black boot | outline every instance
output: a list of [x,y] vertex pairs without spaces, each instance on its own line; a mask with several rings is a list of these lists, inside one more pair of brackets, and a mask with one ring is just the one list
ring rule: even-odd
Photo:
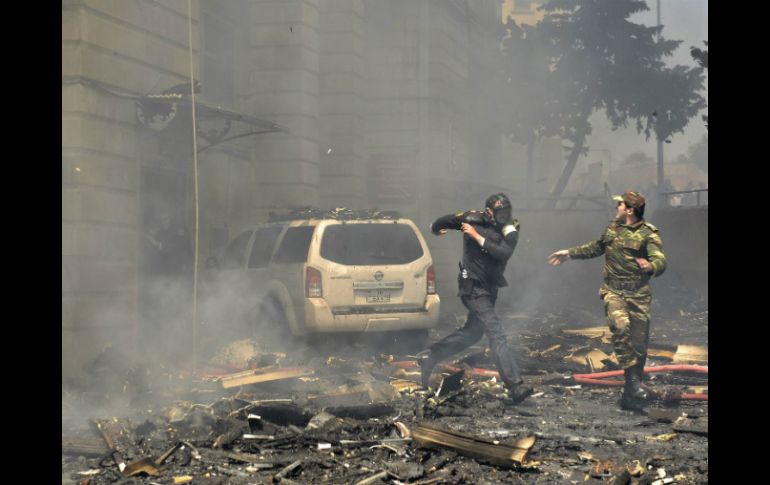
[[422,355],[418,355],[417,361],[421,368],[421,384],[423,388],[428,389],[429,385],[429,380],[432,373],[433,369],[440,361],[431,355],[429,351]]
[[635,366],[624,369],[625,383],[623,393],[620,403],[621,409],[644,413],[644,399],[646,398],[646,394],[640,387],[640,380]]
[[646,357],[639,359],[636,364],[633,368],[635,375],[634,381],[636,385],[631,389],[631,391],[635,399],[645,401],[648,399],[648,394],[642,386],[644,373],[644,368]]
[[510,398],[514,405],[522,402],[534,393],[534,389],[532,387],[525,385],[522,380],[519,384],[508,387],[507,391]]

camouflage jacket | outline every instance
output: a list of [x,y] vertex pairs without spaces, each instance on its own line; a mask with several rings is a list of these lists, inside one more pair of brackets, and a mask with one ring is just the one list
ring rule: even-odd
[[[613,219],[599,239],[580,246],[574,247],[569,249],[570,258],[577,259],[595,258],[605,253],[605,263],[603,271],[605,283],[612,287],[617,284],[618,289],[635,290],[645,286],[648,282],[651,276],[659,276],[666,270],[666,259],[662,247],[662,242],[657,228],[643,219],[629,226]],[[653,269],[652,273],[643,272],[634,258],[647,259],[651,264]],[[630,286],[622,287],[625,283]]]

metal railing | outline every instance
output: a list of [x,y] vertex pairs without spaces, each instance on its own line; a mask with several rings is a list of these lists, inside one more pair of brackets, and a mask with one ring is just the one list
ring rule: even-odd
[[517,198],[513,200],[513,204],[518,210],[522,210],[534,212],[556,212],[560,211],[581,212],[606,212],[611,205],[611,199],[600,196],[590,196],[576,195],[574,196],[563,196],[559,197],[547,196],[535,196],[527,198]]
[[665,207],[675,207],[708,206],[708,188],[696,189],[691,190],[666,192],[661,194]]

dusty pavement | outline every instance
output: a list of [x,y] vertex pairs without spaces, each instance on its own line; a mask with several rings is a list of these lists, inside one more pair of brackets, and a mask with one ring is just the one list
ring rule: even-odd
[[[117,351],[106,352],[91,369],[90,380],[62,388],[62,483],[102,484],[109,483],[205,484],[310,483],[348,484],[385,483],[511,483],[566,484],[592,483],[687,484],[708,482],[708,400],[651,401],[645,416],[618,409],[619,388],[576,384],[571,375],[591,372],[590,365],[612,369],[612,360],[581,360],[581,356],[594,349],[612,354],[605,336],[595,331],[588,336],[563,331],[604,325],[601,317],[582,310],[526,315],[500,310],[526,378],[536,389],[536,395],[518,406],[506,401],[496,380],[472,369],[495,369],[484,351],[485,339],[452,363],[466,371],[460,384],[436,395],[417,386],[418,377],[402,342],[388,345],[338,337],[289,350],[232,343],[204,362],[193,379],[187,372],[130,363]],[[708,349],[708,312],[691,309],[659,314],[652,327],[651,348],[659,348],[659,355],[650,359],[648,367],[686,362],[708,365],[703,355],[692,355],[692,348]],[[707,373],[649,373],[647,383],[653,390],[704,395],[708,382]],[[467,436],[465,449],[429,444],[418,438],[421,424]],[[534,445],[519,450],[518,459],[490,465],[490,453],[534,435]],[[280,377],[263,383],[239,385],[232,373],[251,367],[247,380],[256,375]],[[453,330],[446,325],[430,335],[435,340]],[[126,464],[136,475],[128,477],[120,473],[118,463]],[[105,435],[111,438],[113,453],[105,445]],[[442,377],[437,371],[434,384],[438,385]],[[690,353],[681,356],[684,343]]]

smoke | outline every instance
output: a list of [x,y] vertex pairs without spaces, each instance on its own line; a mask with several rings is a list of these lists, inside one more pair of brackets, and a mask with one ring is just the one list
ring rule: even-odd
[[[514,201],[514,217],[521,221],[520,241],[505,273],[510,285],[500,291],[499,311],[532,314],[576,306],[600,315],[603,309],[596,293],[601,280],[602,259],[569,262],[554,269],[545,261],[550,252],[598,238],[610,217],[602,211],[540,212],[528,209],[525,194],[546,195],[565,164],[560,140],[544,140],[533,150],[534,175],[527,181],[527,147],[507,140],[505,102],[518,88],[495,76],[500,60],[500,40],[505,34],[495,1],[446,2],[365,0],[358,12],[329,13],[323,0],[293,26],[251,25],[248,19],[259,18],[260,3],[230,2],[223,12],[204,1],[200,24],[206,55],[200,57],[201,96],[249,115],[290,126],[293,132],[237,138],[200,154],[201,262],[239,233],[213,230],[264,221],[267,207],[324,201],[328,207],[359,200],[364,206],[398,210],[418,222],[435,261],[445,324],[456,325],[453,310],[463,310],[456,293],[456,272],[462,244],[459,233],[436,239],[426,231],[429,223],[443,214],[481,208],[487,195],[503,191]],[[74,388],[112,396],[129,396],[131,389],[158,389],[169,375],[190,374],[193,358],[202,365],[230,342],[251,339],[259,350],[287,349],[286,327],[262,307],[265,296],[243,273],[200,267],[197,316],[193,318],[191,271],[192,230],[181,231],[188,244],[167,250],[162,258],[183,261],[184,271],[160,271],[146,237],[157,226],[193,225],[189,124],[181,123],[175,135],[129,131],[135,108],[127,93],[162,93],[187,74],[187,57],[157,66],[157,78],[118,79],[113,72],[124,72],[138,53],[130,46],[113,46],[122,68],[89,73],[94,80],[63,88],[63,146],[65,150],[63,179],[67,232],[78,245],[66,256],[122,269],[133,265],[117,290],[97,280],[86,285],[82,272],[63,265],[63,286],[78,297],[63,305],[63,317],[77,321],[63,326],[63,365],[73,375],[85,368],[81,377],[63,380],[63,394]],[[607,170],[637,150],[654,157],[654,141],[647,142],[631,128],[612,131],[602,114],[591,117],[590,149],[572,176],[577,180],[589,164],[600,161]],[[672,248],[672,261],[683,260],[694,242],[683,225],[673,223],[661,228],[665,247]],[[696,124],[666,147],[666,158],[672,160],[703,133]],[[391,198],[370,191],[365,183],[370,159],[382,161],[381,185]],[[199,128],[215,141],[228,123],[209,119],[211,126]],[[683,50],[707,37],[707,27],[688,34]],[[671,267],[671,273],[703,267],[703,258]],[[137,61],[137,72],[152,72],[152,58]],[[135,232],[140,240],[137,251],[122,248]],[[78,27],[78,44],[99,43]],[[662,19],[684,19],[672,13],[681,6],[673,2]],[[321,47],[299,45],[308,31]],[[680,39],[678,26],[670,24],[664,34]],[[82,22],[75,13],[67,11],[62,22]],[[688,285],[703,279],[702,272],[697,277],[674,279]],[[689,296],[683,293],[666,305],[682,305]],[[184,66],[175,76],[169,76],[169,64]],[[83,74],[67,64],[68,79]],[[63,400],[63,413],[78,411]],[[171,34],[154,32],[152,42]],[[89,226],[95,220],[100,233]]]

